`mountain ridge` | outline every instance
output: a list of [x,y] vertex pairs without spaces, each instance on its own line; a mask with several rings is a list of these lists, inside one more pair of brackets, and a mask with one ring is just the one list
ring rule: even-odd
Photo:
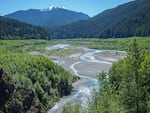
[[5,15],[5,17],[15,19],[21,21],[26,22],[30,24],[35,25],[47,27],[51,27],[60,26],[72,23],[80,20],[89,19],[90,17],[86,14],[79,12],[72,11],[64,8],[65,7],[60,8],[58,7],[53,6],[49,7],[45,9],[36,9],[20,10],[15,12],[7,15]]
[[[150,34],[150,33],[146,33],[140,34],[137,33],[139,28],[141,29],[140,32],[144,32],[144,30],[149,29],[146,31],[150,31],[150,27],[147,26],[145,29],[145,24],[141,23],[142,25],[144,27],[140,28],[141,26],[137,24],[135,24],[134,28],[133,29],[132,23],[136,23],[133,21],[132,20],[133,18],[138,22],[135,22],[139,24],[141,20],[146,21],[148,24],[150,20],[150,17],[146,16],[149,15],[150,15],[150,8],[149,10],[150,5],[150,1],[148,0],[136,0],[123,4],[122,4],[114,8],[106,10],[90,19],[78,22],[64,26],[55,28],[56,29],[49,29],[50,33],[53,38],[96,38],[117,38],[121,37],[140,36],[149,36]],[[119,25],[123,22],[124,24],[127,19],[129,21],[125,24]],[[131,25],[131,28],[127,26]],[[143,12],[141,15],[140,12]],[[144,15],[144,19],[143,17],[142,15]],[[130,23],[129,22],[131,21],[133,22]],[[134,16],[137,15],[139,16]],[[128,33],[123,33],[126,32]]]

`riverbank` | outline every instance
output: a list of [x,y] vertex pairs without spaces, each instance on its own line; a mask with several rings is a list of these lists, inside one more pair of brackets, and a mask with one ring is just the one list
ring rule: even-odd
[[[53,108],[49,110],[49,113],[61,113],[61,111],[63,107],[67,101],[76,102],[82,103],[81,104],[82,106],[86,106],[86,103],[88,99],[91,95],[94,88],[98,87],[97,76],[99,73],[103,71],[108,72],[108,71],[111,67],[113,62],[115,62],[119,59],[123,58],[124,54],[120,54],[119,50],[117,55],[113,53],[110,49],[110,51],[100,50],[91,49],[80,47],[76,47],[66,44],[58,44],[51,47],[47,47],[45,48],[49,51],[53,51],[53,49],[59,49],[61,52],[60,48],[61,49],[69,50],[74,50],[73,53],[67,55],[63,57],[61,56],[49,55],[49,57],[53,59],[53,61],[60,65],[73,74],[80,77],[80,80],[76,81],[78,82],[73,83],[73,92],[68,96],[64,97],[57,102]],[[116,58],[116,61],[110,61],[110,59],[114,59],[112,58]],[[109,61],[108,59],[109,57]]]

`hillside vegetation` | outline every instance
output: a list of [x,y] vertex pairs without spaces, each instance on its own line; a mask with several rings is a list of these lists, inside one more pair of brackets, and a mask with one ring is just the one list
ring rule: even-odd
[[25,23],[11,19],[5,18],[0,16],[0,39],[6,39],[4,40],[9,39],[50,39],[50,37],[47,31],[44,29],[40,27],[30,25],[30,24]]
[[82,113],[149,113],[150,111],[150,59],[150,55],[149,51],[145,51],[139,47],[139,46],[136,40],[134,40],[130,45],[128,49],[128,53],[126,57],[118,62],[118,63],[114,64],[108,73],[103,72],[99,74],[99,86],[100,86],[98,91],[93,92],[93,96],[91,100],[90,100],[86,109],[85,108],[81,108],[78,104],[74,105],[69,103],[64,107],[63,112],[64,113],[77,113],[75,112]]
[[150,1],[148,0],[136,0],[125,4],[123,4],[119,6],[112,9],[109,9],[99,14],[88,20],[78,22],[64,26],[55,28],[56,29],[49,29],[52,38],[56,38],[60,39],[65,38],[108,38],[114,37],[112,38],[119,38],[137,36],[150,36],[150,25],[149,27],[150,21]]
[[[125,38],[123,39],[85,39],[63,40],[54,40],[50,41],[42,40],[0,40],[0,68],[4,68],[0,70],[0,82],[1,86],[0,91],[0,96],[4,98],[0,98],[0,112],[7,112],[14,111],[15,113],[24,111],[33,112],[35,113],[40,112],[44,113],[49,108],[62,96],[70,94],[72,88],[72,84],[77,78],[67,72],[59,66],[53,63],[48,59],[41,56],[28,55],[28,52],[33,51],[38,51],[45,54],[47,53],[44,47],[60,43],[64,43],[72,44],[75,46],[83,46],[92,48],[103,49],[128,50],[127,44],[135,38]],[[139,47],[146,51],[143,58],[147,61],[143,60],[141,65],[143,70],[146,66],[148,70],[144,72],[149,72],[149,55],[147,52],[150,51],[149,42],[150,44],[150,37],[139,38],[141,37],[135,39],[139,42]],[[73,106],[69,104],[70,107],[65,109],[69,110],[69,113],[72,113],[72,110],[76,111],[81,109],[79,105]],[[123,73],[124,65],[118,65],[115,70],[119,69],[119,66],[121,71],[116,71],[114,75],[118,72],[121,74]],[[97,96],[92,97],[96,99],[99,104],[99,98],[96,98]],[[96,106],[94,102],[90,102],[92,106]],[[109,97],[106,99],[108,100],[111,98]],[[100,107],[96,109],[101,109]],[[96,94],[101,92],[97,92]]]
[[[2,96],[6,94],[7,86],[9,92],[7,93],[11,92],[9,96],[6,95],[7,98],[1,98],[3,103],[4,104],[0,104],[0,111],[5,113],[6,112],[11,112],[15,108],[14,112],[17,113],[28,111],[35,112],[40,112],[39,110],[44,113],[48,109],[53,106],[54,102],[56,102],[60,97],[68,95],[71,92],[72,88],[72,84],[77,78],[66,71],[61,67],[56,64],[55,64],[48,59],[41,56],[38,56],[30,55],[26,53],[20,48],[26,48],[25,45],[27,46],[27,43],[32,45],[33,46],[32,44],[42,44],[47,41],[34,41],[33,39],[33,43],[30,41],[26,42],[21,40],[19,44],[19,41],[0,41],[0,68],[5,71],[4,73],[3,70],[1,76],[3,76],[1,80],[0,78],[0,83],[2,87],[2,89],[0,89],[0,96]],[[12,85],[12,90],[9,90],[9,83],[11,87]],[[9,73],[5,75],[5,72]],[[31,99],[31,102],[27,102]],[[40,108],[38,110],[38,104]],[[28,105],[23,105],[26,103]],[[25,97],[30,97],[28,98]]]

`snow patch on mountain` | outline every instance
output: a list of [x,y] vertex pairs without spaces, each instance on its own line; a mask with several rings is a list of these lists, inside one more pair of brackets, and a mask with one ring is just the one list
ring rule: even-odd
[[59,7],[52,5],[47,8],[42,9],[41,11],[51,11],[57,9],[66,9],[66,7],[64,6]]

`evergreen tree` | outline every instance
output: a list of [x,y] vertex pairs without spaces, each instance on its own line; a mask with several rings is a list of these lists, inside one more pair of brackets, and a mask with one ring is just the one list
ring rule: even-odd
[[[109,73],[104,73],[104,72],[99,75],[100,87],[99,91],[97,91],[94,95],[92,99],[89,103],[88,109],[87,109],[86,113],[150,113],[150,56],[148,52],[147,53],[142,50],[139,46],[136,40],[135,40],[130,44],[127,56],[122,60],[115,64],[113,66],[110,70]],[[69,113],[74,113],[71,109]],[[81,113],[85,112],[83,109]],[[80,109],[82,108],[78,108],[76,109]]]

